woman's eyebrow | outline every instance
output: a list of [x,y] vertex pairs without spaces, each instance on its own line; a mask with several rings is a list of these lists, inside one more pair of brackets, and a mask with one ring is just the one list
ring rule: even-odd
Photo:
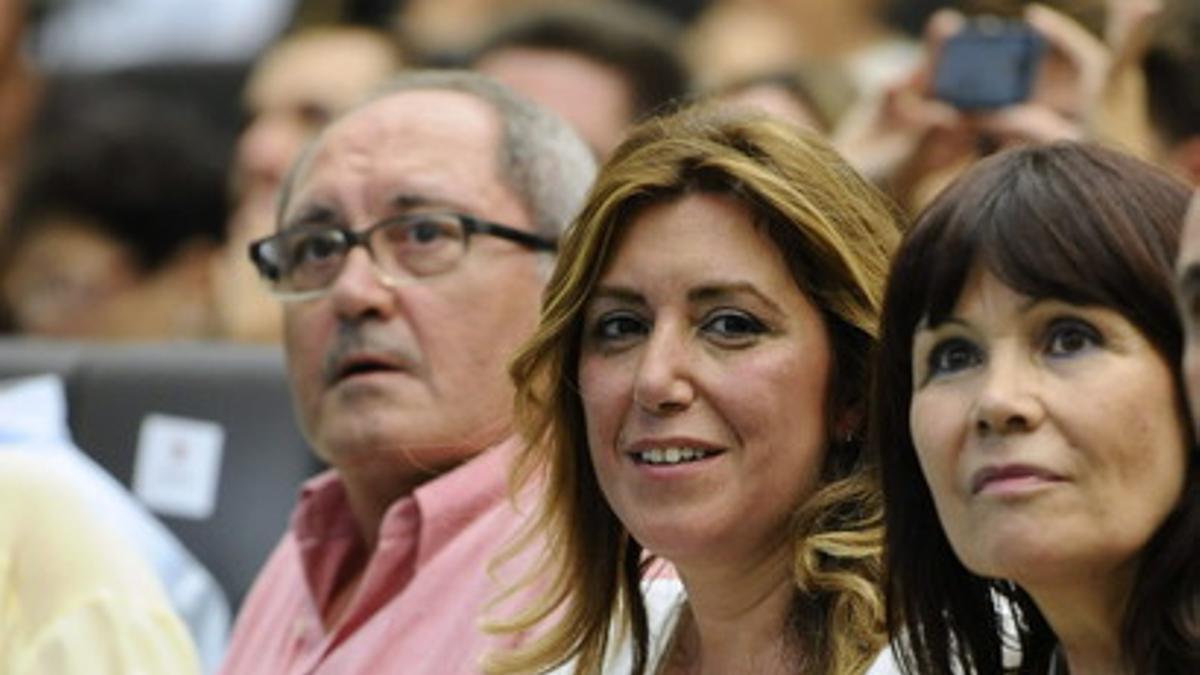
[[691,290],[687,293],[689,302],[710,302],[728,298],[739,295],[751,295],[775,312],[782,312],[781,306],[751,283],[744,281],[730,281],[707,283]]
[[611,300],[629,304],[646,305],[645,297],[637,291],[627,287],[610,285],[600,285],[593,293],[590,302],[598,300]]
[[969,326],[968,322],[954,315],[947,315],[939,320],[936,324],[931,323],[928,316],[923,316],[913,329],[913,334],[923,331],[929,331],[936,330],[944,326],[951,325],[965,328]]

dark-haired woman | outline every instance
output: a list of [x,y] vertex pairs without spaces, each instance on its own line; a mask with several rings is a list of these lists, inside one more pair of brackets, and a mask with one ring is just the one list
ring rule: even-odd
[[882,460],[886,506],[889,624],[906,671],[926,675],[958,673],[1200,673],[1200,502],[1195,443],[1186,420],[1180,376],[1181,332],[1172,299],[1172,264],[1190,191],[1147,164],[1114,152],[1076,144],[1058,144],[1006,152],[978,164],[938,198],[920,217],[895,258],[884,308],[872,410],[871,444]]

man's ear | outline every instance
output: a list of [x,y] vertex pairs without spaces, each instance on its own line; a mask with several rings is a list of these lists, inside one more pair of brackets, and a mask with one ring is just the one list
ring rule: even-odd
[[1200,188],[1200,135],[1194,135],[1179,143],[1171,150],[1170,155],[1172,161],[1182,173],[1185,178],[1190,181],[1192,185]]

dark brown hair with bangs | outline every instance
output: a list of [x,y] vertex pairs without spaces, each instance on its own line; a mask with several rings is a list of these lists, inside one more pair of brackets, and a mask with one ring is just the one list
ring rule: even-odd
[[[888,621],[894,645],[907,671],[943,675],[959,672],[1002,673],[1002,631],[997,599],[1007,600],[1016,620],[1021,660],[1016,673],[1046,673],[1057,639],[1029,596],[1012,582],[975,576],[957,560],[942,529],[916,455],[908,421],[912,394],[912,343],[918,324],[938,325],[953,310],[970,272],[979,264],[1020,294],[1112,309],[1134,324],[1174,368],[1181,412],[1184,391],[1179,376],[1182,335],[1172,296],[1173,265],[1190,190],[1167,174],[1136,159],[1094,146],[1066,143],[1007,151],[981,162],[940,195],[919,218],[894,259],[886,293],[870,405],[869,447],[881,460],[885,498]],[[1138,673],[1200,672],[1200,624],[1197,613],[1200,580],[1200,488],[1194,451],[1180,504],[1149,543],[1125,619],[1123,635],[1125,657]]]

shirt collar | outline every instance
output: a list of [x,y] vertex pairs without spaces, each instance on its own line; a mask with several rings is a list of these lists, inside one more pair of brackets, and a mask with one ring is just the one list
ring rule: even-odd
[[[488,448],[468,461],[418,487],[412,495],[399,499],[388,508],[380,525],[379,544],[397,537],[405,538],[411,536],[414,518],[420,523],[422,560],[433,554],[447,539],[507,494],[508,469],[521,443],[514,436]],[[333,469],[307,481],[302,488],[298,507],[293,517],[293,528],[301,542],[359,536],[342,482]]]
[[[414,574],[474,521],[505,497],[509,464],[520,444],[511,438],[486,450],[458,467],[420,486],[413,494],[399,499],[389,506],[381,523],[377,546],[367,567],[385,566],[392,574]],[[352,514],[344,485],[336,471],[330,470],[306,482],[292,518],[292,532],[298,547],[308,588],[318,607],[325,606],[348,560],[363,552],[363,543]]]
[[[417,565],[421,565],[434,556],[458,533],[501,500],[507,498],[509,469],[520,443],[511,437],[442,476],[420,486],[413,494],[420,520],[420,542]],[[381,539],[390,535],[389,522],[386,517],[381,532]],[[403,530],[398,530],[396,534],[403,536]],[[392,508],[403,508],[400,503]]]

